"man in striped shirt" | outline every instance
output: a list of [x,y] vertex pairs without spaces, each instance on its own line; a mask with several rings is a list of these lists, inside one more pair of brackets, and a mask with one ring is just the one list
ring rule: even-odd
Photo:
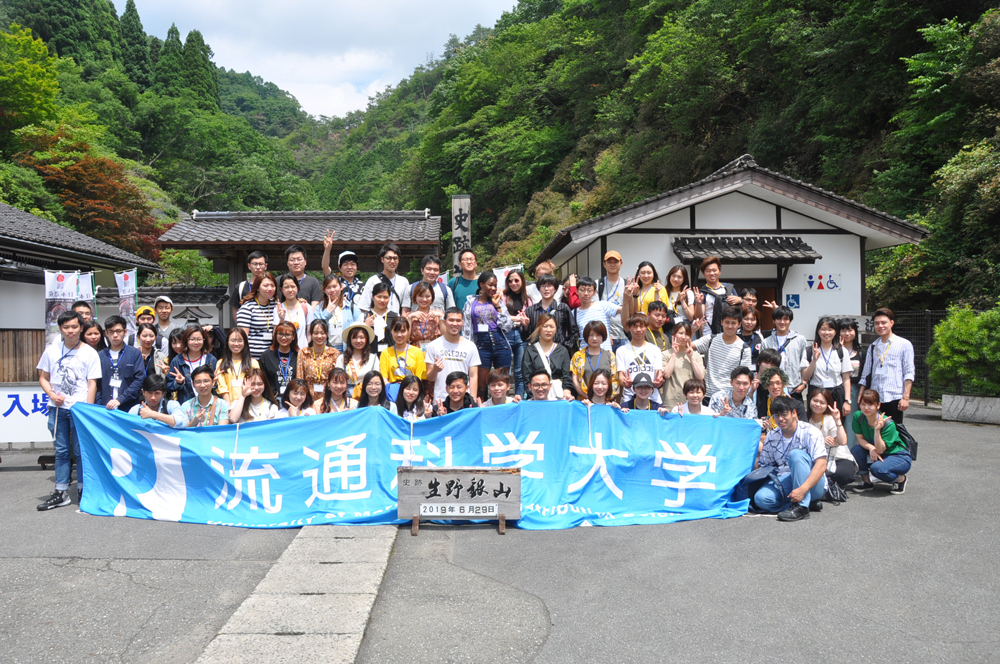
[[880,338],[870,346],[860,378],[859,401],[867,388],[877,392],[880,398],[882,412],[889,416],[898,424],[902,424],[904,412],[909,408],[911,387],[915,376],[914,350],[911,342],[892,333],[895,320],[893,312],[887,308],[880,308],[874,313],[873,320],[875,330]]
[[741,319],[741,309],[731,306],[726,306],[721,313],[722,334],[714,334],[703,336],[694,343],[695,349],[705,358],[707,392],[706,397],[710,400],[716,393],[729,387],[731,373],[737,368],[750,366],[751,358],[751,349],[746,343],[736,335]]

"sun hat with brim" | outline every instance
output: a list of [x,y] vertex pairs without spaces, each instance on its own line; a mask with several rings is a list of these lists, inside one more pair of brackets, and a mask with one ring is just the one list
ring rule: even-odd
[[350,345],[349,341],[354,330],[361,329],[366,333],[369,345],[373,343],[375,339],[375,335],[374,330],[363,322],[355,322],[344,329],[342,335],[341,334],[345,349]]

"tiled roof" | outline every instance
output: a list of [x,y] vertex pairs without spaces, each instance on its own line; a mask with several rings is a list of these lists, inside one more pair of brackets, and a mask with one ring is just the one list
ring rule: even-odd
[[[137,295],[138,305],[152,305],[157,297],[162,296],[170,297],[175,307],[182,305],[208,305],[214,307],[217,303],[229,290],[224,287],[165,286],[167,287],[139,287]],[[101,288],[97,294],[97,304],[101,306],[117,305],[119,301],[118,288]]]
[[118,267],[136,267],[159,270],[155,263],[71,229],[7,205],[0,203],[0,246],[6,240],[19,241],[50,250],[52,259],[57,259],[69,252],[77,254],[77,261],[86,262],[87,257],[99,258],[106,264]]
[[675,237],[672,242],[673,250],[678,259],[685,263],[697,262],[708,256],[717,256],[726,263],[762,263],[766,264],[781,263],[813,263],[823,257],[799,237],[779,237],[758,236],[738,237],[728,236],[700,237]]
[[690,189],[696,188],[744,171],[754,171],[767,174],[780,180],[799,186],[893,222],[925,235],[929,233],[926,229],[853,200],[805,182],[759,166],[752,155],[744,154],[703,179],[622,207],[580,223],[565,230],[571,230],[603,220],[631,209],[670,197]]
[[321,243],[328,229],[334,231],[337,245],[353,242],[364,243],[392,241],[399,243],[438,243],[440,239],[441,218],[430,216],[429,210],[416,211],[265,211],[243,212],[198,212],[176,224],[159,239],[167,247],[210,244],[265,243]]

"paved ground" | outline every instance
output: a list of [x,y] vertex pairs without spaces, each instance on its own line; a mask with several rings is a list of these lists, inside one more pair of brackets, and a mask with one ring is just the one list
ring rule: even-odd
[[[801,523],[783,524],[766,517],[675,524],[536,532],[511,529],[501,538],[492,527],[422,527],[418,538],[401,528],[358,657],[358,662],[498,662],[847,661],[960,662],[995,661],[1000,638],[1000,580],[997,471],[1000,466],[1000,428],[940,422],[934,411],[914,409],[907,422],[923,446],[906,495],[893,497],[882,490],[858,495]],[[301,644],[346,641],[328,620],[339,611],[356,623],[362,618],[342,589],[348,569],[324,575],[306,567],[331,563],[334,547],[307,542],[309,531],[264,531],[93,517],[65,508],[42,514],[33,509],[52,487],[53,473],[33,465],[37,454],[4,452],[0,472],[0,502],[5,508],[0,549],[0,660],[7,662],[122,662],[311,661],[307,649],[257,647],[258,659],[242,658],[232,644],[261,645],[260,634],[302,639]],[[294,610],[275,609],[280,596],[303,605]],[[372,596],[374,585],[359,582],[355,594]],[[346,552],[342,563],[370,564]],[[290,635],[299,632],[318,634],[313,640]]]
[[852,495],[847,504],[827,507],[806,522],[787,524],[765,517],[674,524],[533,532],[511,529],[502,538],[491,528],[422,526],[418,538],[401,529],[359,656],[358,662],[784,662],[809,661],[996,662],[1000,635],[1000,580],[997,472],[1000,467],[1000,428],[940,422],[937,412],[914,408],[906,422],[923,446],[906,495],[894,496],[882,490]]
[[34,509],[53,489],[54,471],[42,471],[35,462],[39,453],[3,452],[0,466],[0,504],[3,510],[0,552],[0,659],[5,662],[147,662],[159,664],[194,661],[264,576],[299,531],[295,530],[268,531],[88,516],[77,512],[75,488],[71,490],[75,505],[41,513]]

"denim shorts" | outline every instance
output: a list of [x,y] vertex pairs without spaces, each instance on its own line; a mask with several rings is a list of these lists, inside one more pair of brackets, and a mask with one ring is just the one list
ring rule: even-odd
[[480,358],[480,367],[484,369],[510,369],[512,360],[512,355],[510,346],[504,334],[497,330],[475,333],[475,342]]

